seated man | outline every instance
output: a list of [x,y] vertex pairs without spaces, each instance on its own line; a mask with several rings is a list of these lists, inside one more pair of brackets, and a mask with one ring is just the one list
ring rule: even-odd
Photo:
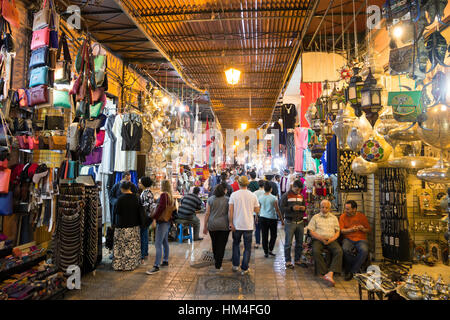
[[194,241],[202,240],[204,239],[199,237],[200,227],[200,221],[198,217],[194,213],[202,208],[202,201],[198,195],[200,191],[200,187],[194,187],[193,192],[183,197],[181,204],[178,209],[177,218],[175,222],[193,226],[194,232]]
[[[357,211],[357,202],[350,200],[345,203],[345,212],[339,218],[340,228],[344,238],[342,244],[343,251],[347,269],[348,268],[349,273],[346,274],[345,279],[347,282],[353,278],[353,274],[359,272],[362,265],[365,261],[368,255],[368,250],[367,233],[370,232],[370,227],[366,216],[362,213]],[[355,249],[357,253],[355,258],[353,252]]]
[[[343,255],[341,247],[337,241],[340,234],[339,222],[335,215],[330,213],[331,205],[330,201],[326,200],[323,200],[320,205],[320,213],[314,215],[309,223],[307,228],[313,239],[312,247],[314,260],[318,271],[329,286],[334,286],[333,274],[336,272],[340,273],[342,268],[342,255]],[[327,265],[322,255],[323,248],[326,247],[332,252],[332,260],[330,268],[328,269]]]

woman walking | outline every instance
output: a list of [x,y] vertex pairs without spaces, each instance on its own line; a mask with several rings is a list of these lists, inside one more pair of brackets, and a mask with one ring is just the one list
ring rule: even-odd
[[[265,193],[259,196],[258,199],[260,206],[259,221],[261,225],[262,237],[262,243],[265,257],[268,259],[269,255],[274,256],[273,250],[276,242],[277,232],[278,216],[284,226],[284,223],[279,209],[277,198],[271,194],[272,188],[271,184],[269,182],[265,182],[264,189]],[[269,235],[269,229],[270,231],[270,243],[268,239]]]
[[115,208],[115,214],[117,218],[117,224],[114,233],[114,242],[112,266],[114,270],[121,271],[126,271],[133,270],[139,266],[141,257],[140,234],[140,226],[145,223],[142,221],[143,207],[140,205],[138,196],[131,191],[132,187],[132,182],[124,181],[120,186],[122,194],[118,199]]
[[[153,227],[156,227],[155,239],[156,255],[154,266],[152,269],[145,272],[150,275],[154,274],[160,271],[160,267],[168,267],[169,250],[168,236],[171,224],[170,221],[172,218],[173,211],[175,210],[175,201],[173,197],[171,184],[169,180],[163,180],[161,183],[161,193],[152,224]],[[161,263],[163,248],[164,250],[163,262]]]
[[[154,208],[154,196],[150,189],[154,182],[148,177],[142,177],[139,181],[139,187],[142,191],[140,198],[140,203],[144,209],[145,215],[149,218]],[[143,265],[148,258],[149,236],[149,225],[145,226],[141,226],[140,232],[141,236],[141,262]]]
[[228,203],[229,199],[226,195],[226,190],[222,184],[218,184],[215,189],[213,195],[208,199],[206,207],[205,223],[203,233],[206,235],[209,231],[212,242],[212,245],[215,262],[215,267],[216,271],[223,271],[222,263],[226,245],[229,234]]

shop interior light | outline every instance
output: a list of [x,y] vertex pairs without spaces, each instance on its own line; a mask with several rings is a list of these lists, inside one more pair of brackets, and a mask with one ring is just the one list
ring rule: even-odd
[[244,132],[247,128],[247,123],[241,123],[241,128]]
[[394,27],[393,31],[392,35],[393,33],[394,38],[399,39],[402,37],[403,33],[403,29],[401,25],[399,25]]
[[227,81],[229,84],[234,85],[238,83],[240,78],[241,73],[242,72],[238,70],[233,68],[231,68],[227,70],[226,69],[225,73]]
[[240,143],[237,139],[235,142],[235,146],[239,146]]
[[162,100],[163,104],[167,105],[169,102],[169,98],[165,96],[165,98],[164,96]]

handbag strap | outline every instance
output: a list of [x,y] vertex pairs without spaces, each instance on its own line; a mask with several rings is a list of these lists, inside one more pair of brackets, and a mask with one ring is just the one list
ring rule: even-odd
[[71,62],[71,58],[66,36],[65,32],[62,32],[61,35],[58,46],[57,53],[57,59],[58,61],[61,55],[61,51],[63,51],[64,57],[64,61],[67,62]]
[[6,141],[8,149],[12,149],[11,148],[8,137],[8,132],[10,136],[13,136],[7,123],[6,120],[5,116],[2,109],[0,109],[0,117],[1,123],[3,127],[5,138],[6,136]]

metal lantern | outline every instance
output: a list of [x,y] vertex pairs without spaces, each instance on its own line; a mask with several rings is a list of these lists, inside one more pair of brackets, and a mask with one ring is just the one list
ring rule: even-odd
[[360,117],[362,115],[361,106],[361,91],[364,85],[364,83],[361,76],[358,75],[360,68],[358,67],[354,67],[353,70],[353,76],[351,77],[349,85],[346,91],[346,95],[347,101],[351,103],[352,108],[354,108],[356,117]]
[[335,120],[338,113],[343,107],[345,101],[344,94],[334,89],[331,95],[328,106],[328,115],[330,120],[333,121]]
[[369,74],[364,82],[364,86],[361,90],[361,109],[366,113],[366,117],[372,126],[374,125],[378,118],[378,112],[382,109],[381,100],[381,88],[377,87],[377,83],[376,79],[372,75],[371,69],[369,69]]

